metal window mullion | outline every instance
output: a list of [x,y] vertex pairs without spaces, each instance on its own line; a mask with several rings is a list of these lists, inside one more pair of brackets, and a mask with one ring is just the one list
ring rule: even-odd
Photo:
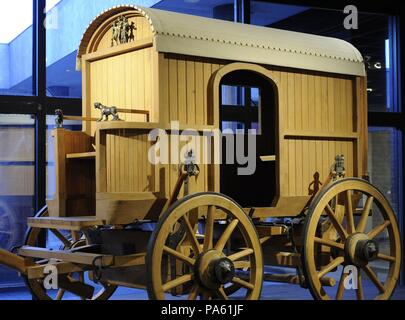
[[35,138],[35,211],[37,212],[45,205],[46,191],[46,102],[46,32],[44,23],[46,14],[45,13],[46,0],[33,0],[33,91],[37,98],[36,111]]

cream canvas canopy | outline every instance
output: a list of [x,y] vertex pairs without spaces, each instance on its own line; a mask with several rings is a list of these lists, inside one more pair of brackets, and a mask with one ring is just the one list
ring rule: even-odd
[[159,52],[171,53],[202,57],[255,63],[308,70],[359,76],[365,76],[365,69],[363,59],[359,51],[348,42],[338,39],[301,33],[225,21],[130,5],[122,5],[108,10],[99,15],[89,26],[82,39],[78,53],[79,66],[81,56],[86,52],[87,46],[94,31],[107,19],[119,13],[132,10],[137,12],[149,21],[154,38],[155,49]]

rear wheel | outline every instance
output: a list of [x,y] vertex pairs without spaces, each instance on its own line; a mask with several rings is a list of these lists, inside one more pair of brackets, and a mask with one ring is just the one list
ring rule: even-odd
[[[338,181],[321,191],[311,204],[308,212],[306,230],[304,234],[304,241],[303,262],[310,291],[315,299],[389,299],[395,288],[399,277],[401,256],[400,235],[395,215],[387,199],[376,188],[366,181],[359,179],[349,178]],[[327,277],[336,279],[335,287],[324,287],[322,279]]]

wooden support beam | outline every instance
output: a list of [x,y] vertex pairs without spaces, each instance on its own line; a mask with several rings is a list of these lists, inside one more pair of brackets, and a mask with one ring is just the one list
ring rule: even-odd
[[68,262],[87,265],[92,265],[96,258],[101,259],[97,262],[104,266],[109,266],[113,265],[114,261],[114,256],[110,255],[95,254],[91,253],[76,252],[72,252],[69,250],[52,250],[41,248],[24,246],[19,249],[19,255],[26,257],[46,259],[55,259],[63,261]]
[[24,258],[3,249],[0,249],[0,264],[6,265],[6,266],[16,270],[22,273],[25,273],[26,271],[27,266],[27,262]]

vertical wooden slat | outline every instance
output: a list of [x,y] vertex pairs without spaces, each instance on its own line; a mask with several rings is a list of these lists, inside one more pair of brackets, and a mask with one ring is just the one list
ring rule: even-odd
[[328,131],[333,132],[334,132],[335,128],[335,109],[334,90],[334,82],[332,78],[328,76],[327,83],[327,90],[328,108],[329,112],[328,113]]
[[302,116],[303,118],[302,109],[302,85],[301,74],[295,72],[294,77],[294,119],[295,117],[294,127],[296,131],[301,131],[303,127],[303,123]]
[[[203,66],[203,75],[204,73],[203,80],[204,85],[203,88],[204,103],[203,118],[203,123],[204,125],[208,124],[208,116],[209,112],[208,108],[213,106],[208,106],[208,85],[212,70],[211,64],[206,62]],[[212,109],[210,112],[213,113]]]
[[321,131],[322,129],[322,123],[321,125],[322,118],[322,114],[321,95],[321,85],[320,76],[316,76],[314,77],[315,99],[314,98],[315,106],[315,113],[314,117],[315,123],[315,130],[317,131]]
[[295,85],[294,78],[294,74],[288,73],[288,85],[287,83],[288,96],[287,105],[288,103],[287,109],[288,125],[288,129],[291,130],[295,130],[295,119],[294,100],[294,96],[295,98],[294,91]]
[[169,96],[170,112],[169,121],[174,121],[179,120],[178,107],[178,87],[177,60],[173,59],[169,59]]
[[328,97],[328,82],[327,77],[323,76],[320,78],[321,82],[321,99],[322,119],[322,131],[327,132],[330,130],[328,123],[330,114],[329,110]]
[[196,124],[196,94],[195,71],[195,65],[194,61],[187,61],[186,67],[187,69],[186,79],[187,87],[187,103],[186,101],[187,109],[187,124],[194,125]]
[[187,94],[186,73],[186,64],[184,60],[178,60],[177,64],[178,84],[178,114],[179,120],[181,124],[186,124],[187,114]]
[[170,118],[169,111],[169,64],[168,59],[165,58],[163,54],[159,54],[158,58],[159,62],[159,104],[160,108],[159,115],[160,122],[165,124],[169,122],[169,116]]
[[309,115],[308,94],[308,75],[304,74],[301,77],[301,81],[302,85],[301,89],[302,101],[302,129],[305,130],[310,130],[311,128],[309,124],[310,115]]
[[287,73],[283,72],[280,74],[279,91],[279,109],[278,107],[280,126],[280,137],[279,135],[280,142],[279,146],[280,158],[279,164],[280,176],[280,191],[281,195],[288,195],[289,191],[289,187],[288,154],[289,150],[288,145],[284,137],[284,133],[288,126],[289,121],[288,116],[288,77]]
[[339,79],[334,79],[334,97],[335,117],[335,131],[341,133],[342,131],[342,108],[341,103],[340,90]]
[[203,63],[201,62],[195,62],[195,73],[196,105],[196,125],[200,125],[204,124],[204,109],[205,101],[204,82],[204,78]]
[[[142,110],[148,110],[151,112],[150,117],[152,118],[153,116],[152,111],[153,113],[152,102],[152,98],[153,92],[157,89],[153,87],[152,76],[153,71],[152,62],[152,58],[151,54],[152,54],[151,48],[148,48],[142,51],[144,51],[144,77],[145,81],[144,94],[144,104],[139,108]],[[141,121],[145,121],[145,117],[143,114],[141,117]]]

